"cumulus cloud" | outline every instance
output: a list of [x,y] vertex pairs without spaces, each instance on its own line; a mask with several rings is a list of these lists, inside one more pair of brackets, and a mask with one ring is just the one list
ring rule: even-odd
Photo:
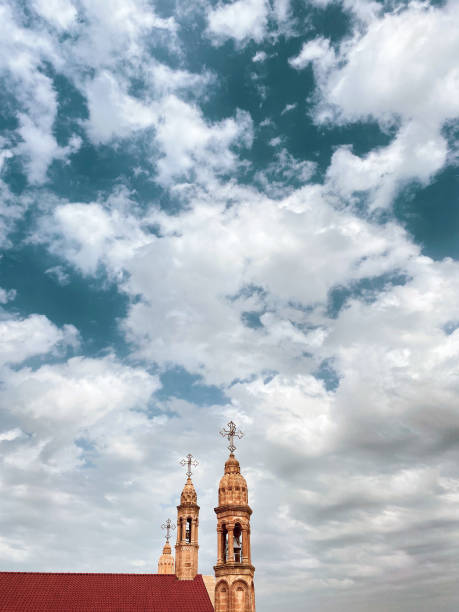
[[10,301],[14,300],[16,296],[16,290],[12,289],[7,290],[3,288],[0,287],[0,304],[6,304]]
[[[84,274],[94,274],[98,271],[98,267],[110,261],[110,270],[117,277],[122,271],[124,262],[126,258],[130,259],[139,247],[149,242],[150,238],[139,228],[135,217],[127,217],[120,211],[110,211],[99,203],[91,203],[85,204],[76,203],[72,204],[62,204],[55,209],[52,219],[44,219],[35,240],[45,240],[50,242],[52,251],[62,256]],[[112,204],[114,199],[107,203]]]
[[[43,365],[37,369],[25,368],[5,371],[0,392],[2,406],[14,406],[14,410],[3,416],[0,437],[2,449],[2,468],[0,488],[4,493],[8,490],[8,501],[4,507],[6,521],[10,524],[8,546],[2,558],[9,566],[37,568],[36,552],[46,540],[61,539],[61,545],[53,544],[44,564],[59,569],[59,551],[73,548],[81,568],[94,568],[89,551],[93,546],[92,539],[98,530],[92,531],[95,517],[101,509],[110,525],[119,522],[119,505],[116,500],[126,487],[137,496],[146,494],[148,486],[125,482],[131,478],[143,480],[147,474],[140,475],[139,468],[151,452],[164,419],[148,416],[147,411],[151,395],[159,386],[158,379],[141,369],[123,365],[110,355],[101,359],[76,357],[62,363]],[[88,467],[100,462],[112,485],[101,495],[94,474]],[[31,536],[38,513],[42,516],[39,543]],[[81,539],[76,549],[73,544],[74,530],[80,533]],[[132,472],[118,467],[126,461],[132,465]],[[113,563],[118,554],[115,546],[109,554]],[[55,529],[56,524],[60,525],[58,534]],[[128,505],[135,501],[131,496]],[[81,485],[86,492],[81,495]],[[139,434],[144,438],[141,444]]]
[[75,149],[76,141],[66,147],[59,146],[52,130],[57,111],[57,99],[52,80],[42,68],[45,61],[57,67],[62,65],[55,43],[44,31],[32,31],[22,26],[20,9],[13,10],[6,2],[0,10],[4,31],[1,44],[2,48],[0,70],[8,76],[7,82],[8,88],[17,99],[20,110],[18,114],[18,143],[12,147],[9,154],[17,154],[23,157],[28,178],[33,185],[45,182],[48,167],[55,158],[64,158]]
[[286,148],[282,148],[279,152],[274,155],[274,160],[269,164],[265,170],[259,171],[256,175],[257,180],[268,194],[272,197],[281,197],[286,195],[294,190],[294,186],[304,184],[308,182],[314,174],[316,167],[314,162],[306,160],[301,161],[296,159],[290,154]]
[[78,333],[75,327],[71,325],[65,325],[61,330],[57,327],[44,316],[35,314],[24,319],[8,318],[0,320],[0,363],[19,363],[32,356],[43,354],[67,345],[74,346],[78,345]]
[[108,72],[103,72],[87,83],[86,90],[88,103],[89,117],[87,124],[88,134],[96,144],[108,142],[114,138],[123,138],[135,131],[151,127],[156,121],[156,113],[147,105],[127,94],[126,87],[122,87],[118,80]]
[[[0,8],[6,35],[2,39],[2,62],[0,69],[8,75],[8,87],[19,105],[17,139],[2,155],[2,161],[5,156],[19,155],[23,161],[29,182],[33,186],[46,182],[48,169],[53,160],[64,161],[80,147],[81,139],[71,135],[66,145],[57,144],[55,126],[59,105],[52,72],[63,74],[82,92],[87,100],[89,118],[84,124],[93,143],[106,143],[115,138],[124,138],[134,132],[150,128],[158,117],[158,111],[150,107],[151,100],[171,91],[194,88],[208,80],[208,76],[194,76],[184,70],[174,70],[157,62],[152,65],[146,60],[148,37],[153,32],[166,43],[174,44],[176,25],[173,18],[163,19],[157,16],[148,2],[120,2],[116,0],[96,5],[91,2],[82,2],[77,6],[71,2],[53,3],[35,0],[31,4],[35,13],[41,16],[48,28],[39,23],[33,28],[27,26],[25,18],[20,8],[6,3]],[[145,99],[127,94],[131,78],[143,78],[148,84],[152,94]],[[59,40],[60,32],[71,29],[72,37]]]
[[370,20],[366,28],[357,30],[352,38],[342,43],[337,54],[328,40],[321,37],[305,43],[299,55],[290,59],[291,66],[299,70],[312,62],[321,96],[314,116],[318,122],[351,122],[374,119],[385,129],[389,123],[399,127],[396,137],[389,145],[360,159],[344,148],[336,153],[329,172],[339,190],[347,197],[353,191],[372,191],[371,206],[389,207],[396,189],[406,180],[418,180],[425,183],[444,166],[448,155],[448,144],[441,130],[446,122],[458,117],[456,65],[459,19],[456,3],[449,3],[443,8],[434,8],[414,3],[399,12],[385,14]]
[[457,96],[456,61],[458,46],[457,34],[459,25],[457,4],[453,2],[440,9],[417,4],[408,5],[406,9],[393,14],[386,14],[371,24],[364,33],[343,46],[341,58],[346,63],[330,75],[326,88],[327,99],[338,108],[344,118],[362,118],[372,116],[381,121],[400,116],[406,120],[421,119],[430,123],[440,123],[457,116],[458,110]]
[[163,184],[171,184],[176,178],[197,179],[206,183],[211,181],[214,174],[227,173],[236,169],[239,163],[233,148],[250,147],[253,137],[252,119],[247,112],[238,110],[235,116],[216,123],[207,122],[198,108],[182,101],[174,96],[169,96],[161,106],[159,122],[157,128],[156,137],[161,156],[157,163],[158,181]]
[[340,147],[333,155],[327,174],[330,183],[344,199],[349,200],[355,192],[371,192],[371,207],[386,207],[391,204],[400,186],[414,179],[424,184],[428,184],[434,174],[442,168],[447,161],[448,149],[446,141],[437,128],[432,129],[429,125],[419,125],[411,121],[401,128],[393,141],[387,146],[372,151],[363,157],[358,157],[347,147]]
[[324,71],[335,66],[336,62],[335,52],[331,46],[329,40],[322,37],[320,37],[305,43],[304,43],[298,56],[293,57],[289,59],[289,64],[294,68],[299,70],[303,69],[311,63],[314,62],[320,62],[320,69]]
[[243,44],[251,40],[261,42],[265,35],[268,20],[269,6],[266,0],[236,0],[235,2],[220,5],[213,9],[208,13],[208,32],[216,42],[220,43],[229,38],[233,39],[239,44]]
[[75,5],[69,0],[33,0],[32,5],[37,13],[56,27],[64,31],[74,24],[77,16],[77,11]]
[[[333,287],[392,272],[405,264],[407,259],[418,252],[396,224],[384,226],[369,223],[331,205],[325,192],[317,186],[304,187],[276,201],[248,189],[222,186],[211,193],[197,192],[194,208],[177,217],[152,211],[141,220],[128,213],[125,205],[110,211],[99,204],[65,204],[55,209],[48,236],[44,230],[36,239],[51,240],[52,249],[86,274],[95,274],[100,264],[121,281],[123,291],[143,298],[132,305],[124,327],[142,355],[161,363],[175,362],[192,371],[205,374],[210,382],[227,383],[248,373],[286,368],[286,357],[293,371],[312,365],[300,358],[324,340],[320,314]],[[246,313],[256,313],[257,326],[247,325]],[[226,207],[227,198],[237,199],[239,206]],[[147,231],[150,226],[158,226],[160,236]]]

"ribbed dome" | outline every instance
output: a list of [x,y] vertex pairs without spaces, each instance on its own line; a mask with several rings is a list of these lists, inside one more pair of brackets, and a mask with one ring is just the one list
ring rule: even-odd
[[225,464],[225,475],[221,478],[219,486],[219,506],[232,505],[248,505],[248,497],[247,484],[245,479],[240,473],[240,466],[238,460],[237,460],[232,453]]
[[175,566],[174,557],[172,556],[171,547],[168,541],[164,546],[162,555],[160,557],[158,564],[158,574],[175,574]]
[[180,502],[181,504],[188,503],[192,503],[197,504],[197,495],[193,484],[189,476],[187,480],[181,495]]

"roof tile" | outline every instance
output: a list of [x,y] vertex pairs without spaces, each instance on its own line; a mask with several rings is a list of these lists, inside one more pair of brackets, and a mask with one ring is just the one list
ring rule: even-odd
[[0,612],[178,612],[213,612],[213,608],[201,575],[197,575],[194,580],[180,581],[173,575],[143,574],[54,573],[25,572],[0,572]]

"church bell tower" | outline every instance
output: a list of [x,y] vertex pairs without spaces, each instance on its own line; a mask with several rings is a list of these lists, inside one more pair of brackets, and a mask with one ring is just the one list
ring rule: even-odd
[[177,539],[175,548],[176,552],[175,557],[175,571],[176,575],[179,580],[193,580],[198,572],[198,546],[199,507],[197,504],[197,495],[191,479],[191,467],[199,464],[190,453],[186,458],[181,461],[181,465],[187,465],[187,480],[181,495],[180,504],[177,508]]
[[175,569],[174,557],[173,557],[169,540],[171,536],[171,530],[175,530],[175,526],[169,518],[168,518],[166,522],[162,525],[162,529],[166,529],[166,542],[163,548],[163,551],[158,562],[158,574],[175,574]]
[[215,612],[255,612],[254,573],[255,569],[251,562],[250,531],[250,518],[252,511],[248,504],[248,492],[246,480],[240,473],[240,465],[234,454],[234,437],[241,438],[243,434],[231,420],[227,428],[220,431],[221,435],[228,438],[230,454],[225,464],[225,472],[220,481],[218,495],[218,507],[214,508],[217,516],[217,538],[218,550],[217,563],[214,567],[216,580],[215,593]]

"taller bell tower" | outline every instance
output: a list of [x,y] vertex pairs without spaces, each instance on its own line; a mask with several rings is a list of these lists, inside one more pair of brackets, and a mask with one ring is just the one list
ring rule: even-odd
[[248,492],[246,480],[240,473],[240,465],[234,454],[234,437],[241,438],[242,434],[231,420],[227,429],[220,432],[223,436],[228,437],[230,454],[225,464],[224,474],[220,481],[218,495],[218,507],[214,508],[217,516],[217,538],[218,550],[217,563],[214,567],[216,580],[215,593],[215,612],[255,612],[254,573],[255,569],[251,561],[250,532],[250,518],[252,511],[248,504]]
[[181,494],[180,504],[177,508],[177,539],[175,548],[176,552],[175,557],[175,571],[176,575],[179,580],[193,580],[198,572],[198,551],[199,547],[198,540],[199,514],[200,507],[197,504],[197,495],[191,479],[191,467],[198,464],[191,454],[188,454],[186,459],[182,459],[181,463],[188,466],[187,475],[187,480]]

